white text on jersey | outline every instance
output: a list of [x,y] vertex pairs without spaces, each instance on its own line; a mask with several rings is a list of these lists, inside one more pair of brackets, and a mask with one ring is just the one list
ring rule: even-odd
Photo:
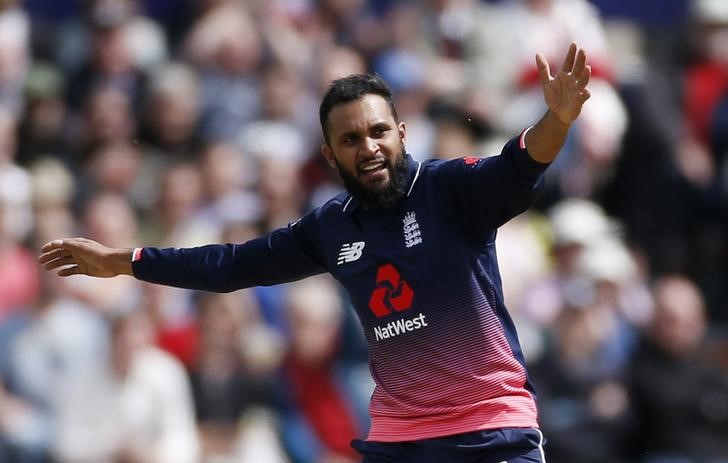
[[347,263],[355,261],[359,259],[362,255],[362,251],[365,246],[365,242],[361,241],[362,242],[347,243],[343,245],[338,256],[337,265],[341,265],[343,263]]
[[375,338],[377,341],[390,338],[406,332],[414,331],[422,328],[428,326],[424,314],[421,313],[410,319],[402,319],[391,322],[384,326],[378,327],[374,327]]

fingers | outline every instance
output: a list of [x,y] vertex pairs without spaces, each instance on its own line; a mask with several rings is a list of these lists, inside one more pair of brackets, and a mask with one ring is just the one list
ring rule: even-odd
[[40,255],[38,259],[39,263],[44,264],[62,257],[70,256],[71,254],[66,250],[59,248],[57,248],[52,250],[45,252]]
[[536,57],[536,61],[537,67],[542,85],[544,85],[549,82],[552,78],[549,65],[545,57],[542,53],[537,53]]
[[39,258],[40,262],[46,270],[52,270],[60,268],[57,274],[64,277],[79,274],[81,273],[78,263],[68,250],[59,248],[57,248],[43,254]]
[[46,270],[51,270],[60,267],[71,265],[75,265],[76,263],[75,259],[71,256],[63,256],[50,261],[49,261],[43,265]]
[[587,86],[590,80],[592,71],[590,67],[592,66],[586,65],[583,70],[577,77],[578,82],[579,84],[582,88]]
[[580,92],[579,96],[582,103],[586,102],[590,97],[591,95],[590,90],[586,88],[585,88]]
[[41,252],[45,253],[51,251],[55,249],[62,248],[64,241],[65,240],[59,239],[48,242],[41,247]]
[[[579,49],[576,55],[575,63],[572,70],[570,70],[574,76],[580,76],[584,71],[586,67],[586,53],[584,49]],[[575,46],[574,44],[571,45]]]
[[[576,43],[572,42],[569,47],[568,51],[559,73],[568,75],[573,77],[581,84],[585,87],[591,76],[591,70],[590,66],[586,64],[587,60],[587,55],[585,49],[579,49]],[[536,62],[542,84],[548,83],[549,80],[553,78],[550,73],[550,69],[547,61],[545,57],[542,53],[537,53],[536,58]]]
[[78,266],[70,266],[72,267],[63,268],[56,273],[60,276],[65,277],[73,275],[80,274],[80,270]]
[[577,53],[577,47],[576,43],[572,42],[569,47],[566,57],[562,65],[561,70],[566,73],[572,72],[574,65]]
[[[103,261],[106,255],[107,248],[92,240],[79,237],[54,240],[49,242],[42,246],[38,261],[47,270],[58,269],[57,275],[64,277],[74,275],[112,276],[113,271],[106,269],[107,263],[101,263],[101,270],[90,265],[89,261],[99,260]],[[126,273],[131,274],[131,270],[124,268]]]
[[62,268],[56,273],[60,276],[68,276],[80,273],[80,269],[69,248],[73,248],[74,243],[72,239],[63,240],[59,239],[47,243],[41,247],[41,253],[38,258],[39,263],[47,270],[52,270]]

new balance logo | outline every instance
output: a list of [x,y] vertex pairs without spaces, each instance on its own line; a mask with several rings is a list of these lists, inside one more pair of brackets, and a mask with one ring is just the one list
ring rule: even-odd
[[343,245],[338,256],[337,265],[345,263],[353,262],[359,259],[362,255],[363,248],[365,247],[365,242],[361,241],[362,242],[347,243]]

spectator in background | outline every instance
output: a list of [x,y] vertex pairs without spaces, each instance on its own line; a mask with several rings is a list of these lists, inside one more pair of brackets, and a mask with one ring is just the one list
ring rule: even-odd
[[298,149],[307,157],[315,153],[319,146],[320,136],[316,130],[315,121],[305,115],[316,111],[316,98],[290,63],[281,61],[272,63],[262,71],[261,95],[262,99],[261,115],[257,123],[252,124],[247,130],[252,130],[258,124],[281,124],[290,127],[300,145]]
[[127,26],[128,12],[125,8],[126,1],[92,0],[88,28],[91,32],[91,51],[85,54],[80,66],[69,83],[67,97],[71,109],[77,110],[85,105],[91,94],[101,87],[111,87],[124,94],[127,98],[135,115],[140,111],[146,77],[144,70],[137,62],[129,39]]
[[198,12],[204,7],[205,1],[185,0],[141,0],[137,2],[140,9],[163,29],[170,48],[173,54],[177,51],[184,34]]
[[[518,329],[526,363],[530,364],[538,360],[546,347],[546,331],[543,319],[526,311],[538,307],[526,303],[532,296],[532,288],[544,286],[555,271],[550,252],[548,236],[548,220],[537,211],[527,211],[509,222],[501,228],[496,246],[498,255],[508,256],[507,260],[499,262],[503,284],[504,301],[512,308],[512,316]],[[544,297],[544,306],[550,306]],[[535,311],[540,315],[540,310]]]
[[290,388],[291,409],[284,415],[282,434],[286,446],[294,463],[316,462],[335,463],[353,463],[359,460],[356,453],[350,446],[351,436],[361,435],[367,422],[360,414],[366,409],[367,387],[371,380],[358,384],[354,382],[352,366],[336,361],[342,338],[343,305],[330,277],[320,276],[301,281],[293,285],[287,293],[287,313],[290,325],[289,349],[282,368],[282,374],[286,389]]
[[196,22],[189,31],[186,39],[185,56],[191,63],[199,69],[201,78],[201,125],[202,135],[205,141],[233,141],[241,128],[258,117],[260,110],[260,82],[257,73],[263,57],[264,45],[260,32],[243,2],[223,1],[210,7]]
[[318,93],[323,96],[329,84],[334,80],[350,74],[361,73],[366,72],[367,66],[364,58],[361,53],[355,49],[347,47],[327,44],[320,47],[316,56],[316,78],[314,84]]
[[[439,153],[438,148],[433,147],[435,135],[435,127],[427,112],[431,99],[431,95],[426,76],[426,62],[412,50],[398,48],[402,45],[395,42],[392,47],[381,52],[375,59],[373,66],[374,70],[386,80],[391,83],[396,105],[403,120],[407,120],[410,137],[409,150],[413,153],[418,153],[422,156],[426,153]],[[406,11],[392,19],[395,37],[399,37],[410,33],[408,23],[415,20],[411,18],[413,11]],[[417,159],[423,161],[423,157]]]
[[630,421],[629,404],[626,382],[626,370],[635,349],[637,329],[625,315],[620,291],[636,277],[636,269],[629,253],[618,241],[602,241],[591,245],[577,256],[569,290],[562,295],[561,308],[549,331],[551,344],[545,353],[533,366],[535,386],[542,404],[540,419],[545,432],[550,436],[547,455],[555,461],[571,461],[609,463],[621,463],[624,443]]
[[[0,321],[0,335],[3,395],[1,426],[5,449],[0,451],[0,460],[11,462],[47,462],[53,452],[59,431],[57,419],[60,404],[68,388],[91,371],[97,371],[105,361],[107,349],[107,329],[101,317],[92,307],[73,297],[72,285],[47,280],[41,277],[39,291],[18,306],[11,316]],[[46,237],[63,230],[74,232],[76,226],[70,207],[74,191],[74,179],[63,163],[52,157],[44,157],[33,162],[29,169],[33,192],[32,203],[34,216],[33,241],[44,241]],[[22,262],[15,261],[10,274],[2,279],[6,283],[12,283],[14,292],[27,290],[27,285],[16,279],[28,274]],[[10,302],[14,298],[1,296],[0,300]]]
[[198,331],[195,305],[191,293],[174,288],[162,288],[151,285],[142,285],[142,296],[140,309],[145,311],[149,316],[154,327],[155,337],[155,345],[176,357],[188,369],[192,367],[198,355],[199,332]]
[[124,34],[135,67],[146,72],[167,61],[169,56],[167,41],[161,26],[146,15],[141,14],[140,0],[92,0],[92,14],[97,18],[104,17],[108,18],[117,17],[121,20]]
[[66,165],[59,160],[52,157],[46,157],[34,163],[30,169],[30,173],[32,181],[33,197],[32,201],[34,217],[34,227],[30,243],[33,247],[61,229],[73,234],[77,225],[71,209],[71,204],[75,193],[76,187],[73,175]]
[[551,238],[551,252],[553,259],[553,271],[545,276],[542,281],[537,282],[525,291],[522,311],[527,318],[535,321],[542,326],[550,326],[559,315],[560,310],[566,305],[565,300],[571,297],[572,292],[578,291],[580,276],[579,262],[584,251],[591,245],[605,239],[611,234],[617,232],[616,225],[597,203],[581,199],[568,199],[551,208],[548,215]]
[[139,309],[112,315],[111,325],[110,356],[106,367],[92,373],[64,394],[59,413],[59,428],[55,456],[59,463],[105,462],[158,463],[197,463],[199,459],[199,441],[196,433],[191,393],[186,373],[180,363],[169,354],[153,347],[153,330],[148,315]]
[[[525,291],[523,312],[529,317],[543,325],[549,325],[566,299],[579,296],[584,278],[592,276],[600,277],[605,276],[607,281],[617,282],[615,296],[625,317],[636,326],[642,326],[651,317],[652,303],[646,284],[647,272],[629,247],[624,236],[623,227],[616,219],[607,215],[603,208],[594,202],[581,199],[567,199],[553,206],[548,212],[549,227],[545,232],[549,237],[554,269],[544,279]],[[625,272],[622,276],[614,272],[620,269]]]
[[632,365],[631,378],[631,397],[638,422],[633,441],[633,454],[642,463],[661,463],[679,461],[689,463],[725,461],[728,450],[728,441],[725,437],[728,432],[728,376],[711,355],[708,347],[709,335],[703,298],[695,284],[683,276],[669,275],[660,278],[654,283],[655,314]]
[[18,240],[23,240],[31,230],[33,219],[31,207],[32,191],[31,180],[26,169],[16,164],[15,160],[18,151],[17,140],[18,121],[12,114],[0,106],[0,200],[3,204],[3,217],[5,232]]
[[80,187],[86,189],[81,194],[81,201],[87,201],[96,196],[104,194],[111,194],[125,198],[135,211],[142,209],[149,200],[145,196],[148,192],[141,183],[143,167],[142,163],[143,157],[138,145],[122,141],[103,145],[90,154],[84,166],[83,176],[80,182]]
[[186,161],[172,164],[162,172],[154,210],[147,211],[150,215],[146,235],[154,242],[167,246],[177,246],[184,242],[190,245],[198,245],[210,239],[215,239],[219,230],[211,224],[207,224],[198,220],[197,214],[203,206],[204,200],[201,172],[193,162]]
[[269,231],[287,224],[297,219],[304,205],[299,174],[300,168],[299,164],[271,156],[261,158],[259,189],[263,205],[262,226],[264,230]]
[[79,119],[73,124],[71,133],[74,153],[72,165],[79,168],[87,163],[95,151],[107,145],[131,142],[138,128],[131,102],[127,94],[111,86],[102,86],[90,91],[88,98]]
[[143,14],[142,1],[132,0],[63,0],[55,2],[51,5],[42,5],[32,0],[24,2],[33,15],[33,33],[36,46],[40,53],[57,63],[66,75],[72,75],[82,68],[87,57],[93,51],[94,29],[99,25],[119,25],[121,36],[129,51],[131,59],[138,68],[147,71],[166,60],[169,55],[166,38],[160,25]]
[[[229,458],[235,461],[257,461],[274,463],[285,461],[278,437],[278,432],[270,410],[274,406],[276,389],[273,377],[283,350],[269,330],[262,325],[249,291],[237,294],[222,294],[200,293],[197,299],[199,340],[198,352],[190,374],[198,426],[203,446],[203,455],[207,458]],[[262,344],[255,349],[269,352],[265,357],[259,357],[249,349],[248,337]]]
[[[154,69],[151,74],[144,105],[144,122],[140,136],[146,146],[147,163],[154,165],[158,163],[164,164],[171,161],[192,158],[201,146],[202,141],[199,129],[201,106],[200,83],[195,69],[182,62],[171,62]],[[158,167],[153,171],[159,176]]]
[[135,179],[136,193],[133,198],[136,205],[140,207],[142,215],[153,215],[154,198],[160,194],[159,180],[165,175],[164,171],[181,162],[194,162],[203,146],[203,142],[200,130],[201,104],[200,83],[196,69],[181,61],[172,61],[161,65],[151,70],[149,83],[142,110],[139,132],[140,169]]
[[[262,84],[261,88],[262,104],[260,117],[243,128],[239,133],[238,141],[246,156],[246,164],[253,164],[256,172],[259,192],[263,199],[269,203],[270,215],[283,216],[273,220],[278,224],[293,212],[281,211],[290,207],[299,212],[302,206],[302,202],[276,198],[292,193],[300,194],[301,187],[299,179],[295,178],[290,182],[281,179],[287,176],[298,177],[303,163],[313,159],[320,142],[318,134],[313,128],[313,118],[303,116],[306,110],[315,111],[315,103],[310,92],[295,74],[288,63],[278,62],[270,65],[262,71]],[[281,201],[288,202],[290,206],[281,207]],[[293,190],[287,194],[286,188]],[[264,210],[267,204],[262,204]]]
[[39,288],[39,278],[36,264],[31,252],[11,233],[4,216],[5,204],[0,198],[0,323],[14,311],[26,305],[33,303],[38,294]]
[[215,228],[218,236],[222,236],[226,227],[230,224],[257,224],[263,213],[263,208],[259,197],[260,193],[255,187],[259,179],[257,160],[234,145],[222,143],[218,143],[209,145],[200,152],[199,159],[199,167],[202,175],[203,195],[203,203],[196,215],[198,220]]
[[87,305],[71,297],[64,282],[41,276],[41,290],[36,300],[21,307],[10,316],[0,322],[0,430],[2,434],[0,453],[3,462],[44,463],[49,461],[62,428],[57,421],[60,408],[64,401],[64,394],[79,380],[98,370],[105,360],[107,333],[103,319]]
[[18,148],[17,163],[26,166],[43,157],[51,156],[61,159],[65,162],[70,162],[69,144],[66,138],[69,121],[69,117],[64,96],[65,88],[65,77],[53,64],[46,62],[34,63],[29,73],[25,85],[25,101],[24,110],[18,131]]
[[23,87],[31,60],[30,37],[30,22],[26,13],[19,5],[19,0],[1,0],[0,5],[0,105],[15,117],[19,117],[24,108]]
[[728,130],[728,120],[725,115],[728,102],[728,31],[728,7],[725,2],[710,0],[694,0],[692,3],[693,43],[695,55],[685,70],[683,112],[686,131],[681,147],[678,151],[677,165],[684,177],[699,189],[710,188],[725,175],[724,160],[728,151],[728,145],[725,134]]
[[704,290],[709,306],[716,308],[710,317],[725,320],[726,316],[720,305],[728,296],[725,283],[728,272],[728,172],[728,44],[728,3],[714,0],[693,0],[692,5],[692,36],[694,49],[689,61],[683,70],[682,91],[682,118],[683,128],[675,139],[674,163],[679,175],[679,181],[674,185],[683,200],[683,210],[677,210],[683,216],[676,224],[682,239],[688,246],[691,259],[683,263],[682,271],[687,271]]
[[368,49],[376,47],[378,39],[381,35],[376,28],[376,22],[371,15],[366,0],[321,0],[315,10],[315,24],[318,41],[324,43],[335,43],[355,48],[367,54]]

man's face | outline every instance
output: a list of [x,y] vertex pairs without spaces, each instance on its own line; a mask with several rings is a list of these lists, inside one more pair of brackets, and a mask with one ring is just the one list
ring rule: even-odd
[[329,143],[322,146],[322,153],[332,167],[336,168],[349,192],[358,198],[365,207],[375,209],[389,207],[404,195],[403,191],[406,174],[406,163],[404,157],[405,127],[403,122],[397,123],[386,100],[378,95],[368,94],[358,100],[334,106],[328,116],[328,127]]

